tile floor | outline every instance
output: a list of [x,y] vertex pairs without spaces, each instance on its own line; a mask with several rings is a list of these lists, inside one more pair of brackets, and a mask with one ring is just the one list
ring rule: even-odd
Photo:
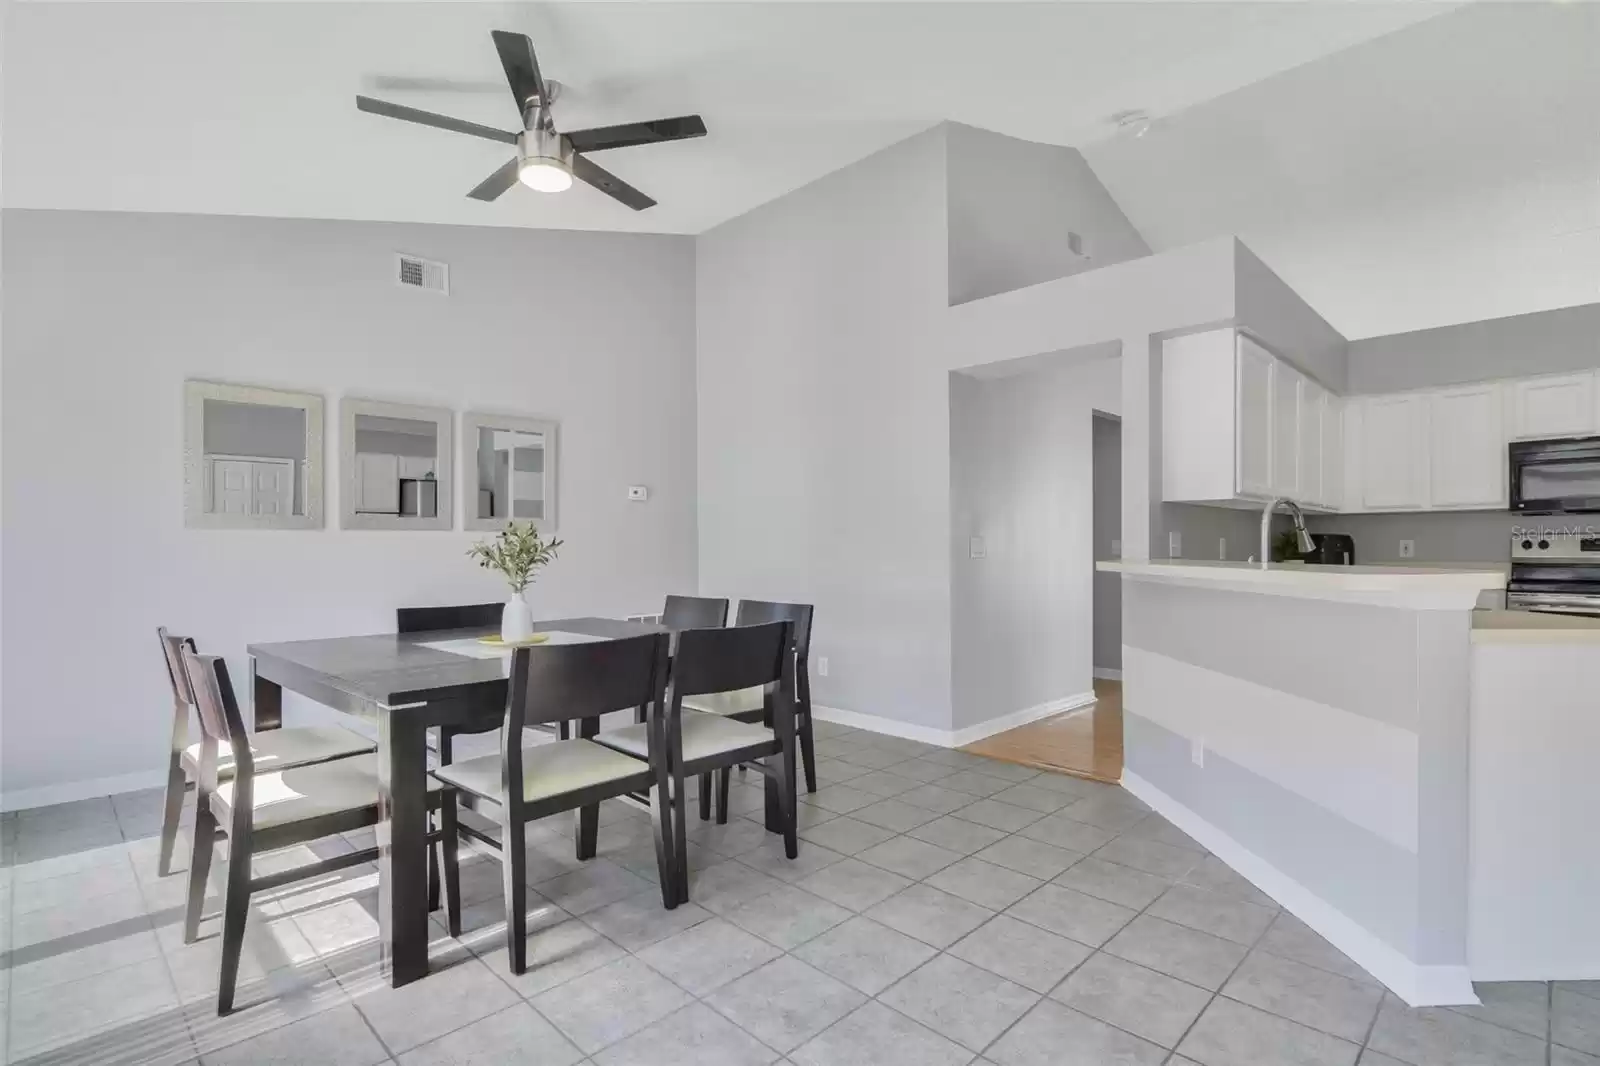
[[[530,877],[536,883],[528,973],[513,979],[504,966],[498,863],[476,856],[462,871],[468,932],[457,942],[437,928],[433,976],[400,990],[387,988],[374,969],[376,872],[366,866],[262,896],[250,922],[238,1013],[215,1017],[216,922],[197,945],[181,944],[182,875],[155,877],[158,796],[131,794],[5,816],[0,891],[4,1062],[30,1065],[80,1063],[315,1064],[319,1066],[486,1064],[909,1066],[980,1063],[1004,1066],[1350,1066],[1600,1066],[1600,984],[1483,986],[1481,1008],[1410,1010],[1241,878],[1121,789],[839,727],[819,725],[823,788],[803,805],[802,859],[790,864],[759,825],[760,791],[739,785],[729,826],[692,822],[693,902],[669,913],[659,908],[648,820],[622,804],[607,804],[598,860],[576,864],[565,820],[531,828]],[[325,854],[363,843],[339,838],[317,846]],[[261,860],[276,865],[304,859],[293,852]]]

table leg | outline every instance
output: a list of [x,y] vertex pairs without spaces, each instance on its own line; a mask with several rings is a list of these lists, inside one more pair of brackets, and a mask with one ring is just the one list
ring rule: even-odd
[[427,975],[428,949],[426,752],[425,729],[411,724],[415,716],[383,709],[379,713],[379,820],[376,830],[379,849],[379,903],[381,959],[395,988]]
[[281,728],[282,723],[282,688],[278,683],[262,677],[257,670],[256,659],[251,657],[251,671],[253,690],[253,711],[254,729],[258,731]]

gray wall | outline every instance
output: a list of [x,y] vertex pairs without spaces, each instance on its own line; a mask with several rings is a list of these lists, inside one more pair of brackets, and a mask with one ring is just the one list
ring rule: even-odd
[[1349,346],[1350,393],[1378,393],[1510,377],[1586,369],[1600,366],[1600,303],[1354,341]]
[[[159,772],[170,722],[170,693],[151,635],[158,624],[195,636],[201,649],[228,654],[235,678],[248,677],[242,654],[248,642],[385,631],[399,606],[504,599],[504,585],[464,556],[475,534],[436,532],[190,530],[182,526],[183,379],[191,377],[319,393],[326,398],[326,486],[337,486],[337,401],[341,394],[559,418],[561,425],[561,555],[531,591],[538,615],[637,613],[696,585],[694,246],[684,237],[232,217],[6,210],[3,217],[3,565],[0,777],[7,794],[85,781]],[[452,292],[446,297],[399,288],[390,278],[398,249],[451,264]],[[84,651],[59,635],[80,629],[81,604],[95,604],[94,670],[81,669]],[[79,485],[92,469],[107,521],[83,521]],[[625,488],[649,484],[650,503],[628,503]],[[73,565],[111,553],[114,566]],[[74,686],[65,703],[60,680],[68,675]]]
[[[1095,559],[1119,558],[1118,542],[1121,534],[1121,428],[1119,419],[1097,413],[1092,420],[1093,539]],[[1097,670],[1121,670],[1121,575],[1096,571],[1093,580],[1093,667]]]
[[[1150,249],[1076,149],[1031,142],[956,123],[945,125],[947,141],[949,303],[957,304],[1147,255]],[[1089,259],[1074,255],[1068,248],[1068,233],[1082,236]]]
[[1225,558],[1241,562],[1259,553],[1259,509],[1218,507],[1196,504],[1162,502],[1159,506],[1152,535],[1151,558],[1171,558],[1170,533],[1177,532],[1180,536],[1180,559],[1215,560],[1224,556],[1219,551],[1220,541],[1226,541]]
[[[1525,527],[1564,528],[1570,525],[1586,526],[1592,523],[1553,516],[1526,516],[1500,512],[1411,513],[1307,517],[1311,531],[1349,533],[1354,537],[1358,563],[1429,562],[1506,564],[1512,529]],[[1398,543],[1402,538],[1416,541],[1416,553],[1413,559],[1401,560]]]
[[1345,393],[1348,382],[1347,341],[1242,242],[1235,241],[1237,255],[1235,271],[1237,323],[1253,332],[1269,347],[1336,392]]

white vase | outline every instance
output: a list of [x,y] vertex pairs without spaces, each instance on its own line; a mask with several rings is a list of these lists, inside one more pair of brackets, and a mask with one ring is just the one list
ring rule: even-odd
[[530,609],[524,599],[522,592],[514,592],[507,601],[502,613],[501,640],[508,643],[523,641],[532,635],[532,618]]

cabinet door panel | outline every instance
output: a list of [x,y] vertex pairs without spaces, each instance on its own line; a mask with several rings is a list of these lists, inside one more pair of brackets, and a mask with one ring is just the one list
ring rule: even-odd
[[1298,461],[1298,497],[1301,502],[1315,506],[1326,506],[1326,496],[1323,475],[1324,422],[1326,417],[1327,393],[1319,384],[1302,377],[1299,382],[1297,463]]
[[1595,431],[1595,374],[1591,372],[1528,379],[1512,382],[1510,404],[1512,422],[1511,435],[1520,438],[1531,438],[1589,434]]
[[1426,398],[1421,395],[1369,397],[1363,401],[1361,471],[1362,501],[1366,509],[1383,510],[1419,509],[1426,506]]
[[1345,457],[1344,428],[1344,401],[1332,394],[1326,394],[1323,416],[1322,477],[1323,502],[1330,510],[1341,510],[1346,504],[1344,461]]
[[1272,390],[1274,359],[1267,351],[1241,335],[1237,347],[1236,442],[1237,490],[1243,496],[1270,496],[1273,491],[1272,464]]
[[1506,461],[1502,393],[1498,383],[1440,390],[1430,397],[1429,424],[1429,505],[1433,507],[1502,507],[1506,505],[1505,475]]
[[1305,378],[1284,363],[1275,361],[1272,367],[1271,435],[1272,439],[1270,473],[1273,495],[1299,498],[1302,494],[1299,477],[1299,459],[1300,437],[1299,423],[1300,403],[1300,384]]

